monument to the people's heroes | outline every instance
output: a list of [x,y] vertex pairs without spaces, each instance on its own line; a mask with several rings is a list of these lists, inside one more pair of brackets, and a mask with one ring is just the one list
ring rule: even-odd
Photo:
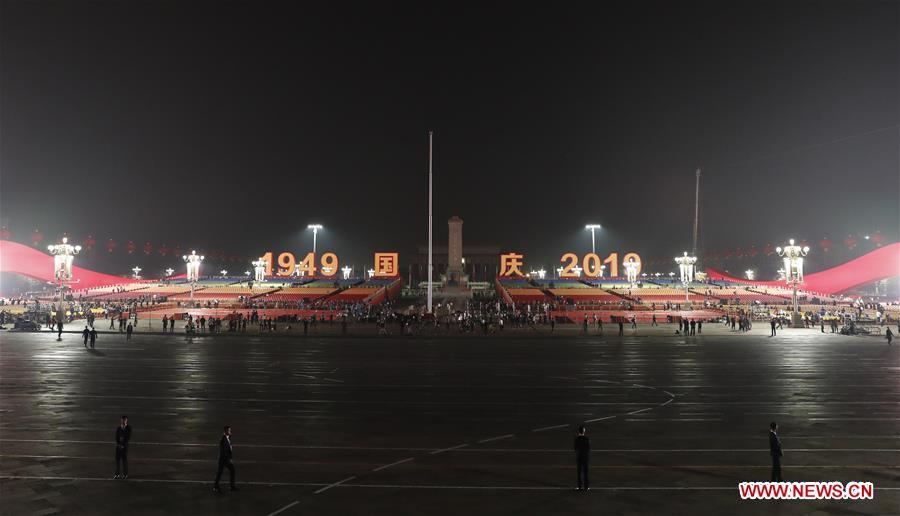
[[445,280],[448,285],[456,285],[467,282],[467,278],[464,274],[462,251],[462,230],[463,220],[457,216],[453,216],[448,221],[449,236],[448,243],[448,264],[445,276]]

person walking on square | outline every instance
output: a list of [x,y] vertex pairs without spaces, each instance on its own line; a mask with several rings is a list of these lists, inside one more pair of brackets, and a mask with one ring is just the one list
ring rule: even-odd
[[63,329],[63,325],[62,318],[61,318],[57,321],[58,337],[57,341],[61,341],[61,336]]
[[556,324],[555,317],[551,317],[550,320],[550,327],[551,333],[554,333]]
[[783,456],[782,444],[777,434],[778,426],[776,422],[771,422],[770,425],[769,441],[770,447],[770,453],[772,460],[771,482],[783,482],[781,474],[781,459]]
[[586,428],[580,425],[577,436],[574,439],[574,449],[576,456],[577,480],[577,490],[590,490],[589,477],[590,440],[586,433]]
[[90,332],[87,326],[86,325],[82,333],[84,343],[84,347],[87,348],[88,346],[88,341],[90,333]]
[[885,335],[889,345],[890,347],[892,344],[893,334],[889,326],[886,330],[886,334]]
[[164,333],[167,332],[168,328],[168,319],[167,315],[164,315],[163,320],[162,318],[163,330]]
[[690,335],[695,335],[696,328],[696,324],[695,320],[691,319],[689,323],[690,331]]
[[128,466],[127,453],[132,431],[131,427],[128,423],[128,416],[123,414],[119,425],[116,430],[116,451],[115,455],[116,461],[116,469],[114,477],[116,479],[120,478],[124,479],[128,479]]
[[624,328],[623,317],[620,317],[618,321],[619,335],[619,336],[623,336],[624,334]]
[[599,334],[602,334],[603,332],[603,327],[602,316],[598,316],[597,319],[597,329]]
[[228,468],[230,475],[230,487],[231,491],[237,491],[235,484],[235,468],[233,462],[233,451],[230,439],[231,433],[231,427],[226,425],[223,429],[223,434],[219,442],[218,463],[218,467],[213,489],[214,492],[220,492],[219,482],[221,478],[224,469]]
[[658,326],[657,322],[657,318],[655,312],[652,316],[652,321],[651,326]]
[[702,320],[698,320],[697,323],[697,333],[700,334],[702,333]]
[[131,340],[133,331],[133,327],[131,323],[129,322],[126,328],[126,340]]
[[91,328],[90,335],[90,348],[93,349],[95,348],[95,344],[97,337],[98,333],[95,328]]
[[770,324],[771,332],[770,336],[776,336],[776,320],[774,317],[770,320]]

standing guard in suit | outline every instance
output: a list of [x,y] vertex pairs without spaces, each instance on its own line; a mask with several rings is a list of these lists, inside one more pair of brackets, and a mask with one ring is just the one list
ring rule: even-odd
[[772,460],[772,467],[771,482],[783,482],[781,471],[781,458],[783,455],[782,444],[777,434],[778,426],[776,422],[771,422],[770,427],[769,441],[770,447],[770,453]]
[[132,429],[128,423],[128,416],[123,414],[120,425],[116,430],[116,471],[114,476],[115,480],[120,478],[124,479],[128,479],[128,464],[127,455],[130,438],[132,433]]
[[228,468],[230,475],[230,491],[238,491],[235,485],[235,470],[233,462],[233,454],[232,445],[230,440],[231,430],[231,426],[224,426],[223,433],[219,443],[218,462],[218,468],[216,477],[214,483],[213,491],[217,493],[220,492],[219,482],[223,472],[224,468]]
[[590,440],[586,433],[586,428],[582,425],[578,430],[578,434],[574,440],[574,450],[576,454],[577,470],[577,490],[590,490],[589,479],[589,467],[590,445]]

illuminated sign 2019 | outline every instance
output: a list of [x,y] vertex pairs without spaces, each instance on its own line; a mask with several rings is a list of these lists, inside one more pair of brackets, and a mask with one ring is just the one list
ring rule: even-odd
[[[569,252],[562,255],[560,259],[561,266],[559,273],[559,278],[580,278],[582,273],[588,278],[598,278],[604,276],[604,268],[608,265],[609,277],[619,277],[619,254],[615,252],[609,254],[605,259],[594,253],[587,253],[580,261],[581,265],[579,268],[579,258],[577,254]],[[524,255],[517,253],[509,253],[500,255],[500,277],[525,276],[521,268],[524,264]],[[640,274],[641,264],[641,258],[637,253],[629,252],[623,256],[622,263],[633,261],[637,263],[637,273]]]

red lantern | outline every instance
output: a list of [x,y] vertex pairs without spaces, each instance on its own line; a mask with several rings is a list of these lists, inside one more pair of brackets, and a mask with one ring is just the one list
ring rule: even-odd
[[0,239],[5,240],[9,240],[11,236],[11,233],[6,226],[3,226],[0,230]]
[[884,236],[879,232],[877,232],[870,236],[870,241],[871,241],[877,246],[875,247],[879,247],[883,244],[884,240]]
[[759,252],[755,245],[753,246],[751,246],[748,253],[750,257],[755,257],[757,256]]
[[854,250],[857,245],[857,241],[855,237],[851,235],[848,235],[843,241],[844,245],[850,250]]
[[126,245],[126,249],[128,253],[128,254],[132,254],[136,249],[136,246],[133,241],[129,241]]
[[764,247],[763,249],[763,253],[768,256],[771,256],[774,252],[774,248],[771,243],[767,243]]
[[157,251],[160,255],[164,257],[168,255],[169,250],[166,244],[162,244],[157,250]]
[[115,249],[117,245],[115,241],[112,239],[108,239],[105,246],[108,252],[108,253],[112,253]]
[[96,243],[96,241],[94,237],[90,235],[88,235],[85,239],[83,243],[84,243],[85,250],[89,251],[93,249]]
[[822,251],[827,253],[833,246],[833,242],[828,238],[826,237],[819,241],[819,246]]
[[31,236],[31,241],[34,246],[38,246],[44,239],[44,237],[42,233],[37,229],[35,229]]
[[146,256],[152,254],[153,248],[152,244],[150,242],[146,242],[143,247],[143,250]]

